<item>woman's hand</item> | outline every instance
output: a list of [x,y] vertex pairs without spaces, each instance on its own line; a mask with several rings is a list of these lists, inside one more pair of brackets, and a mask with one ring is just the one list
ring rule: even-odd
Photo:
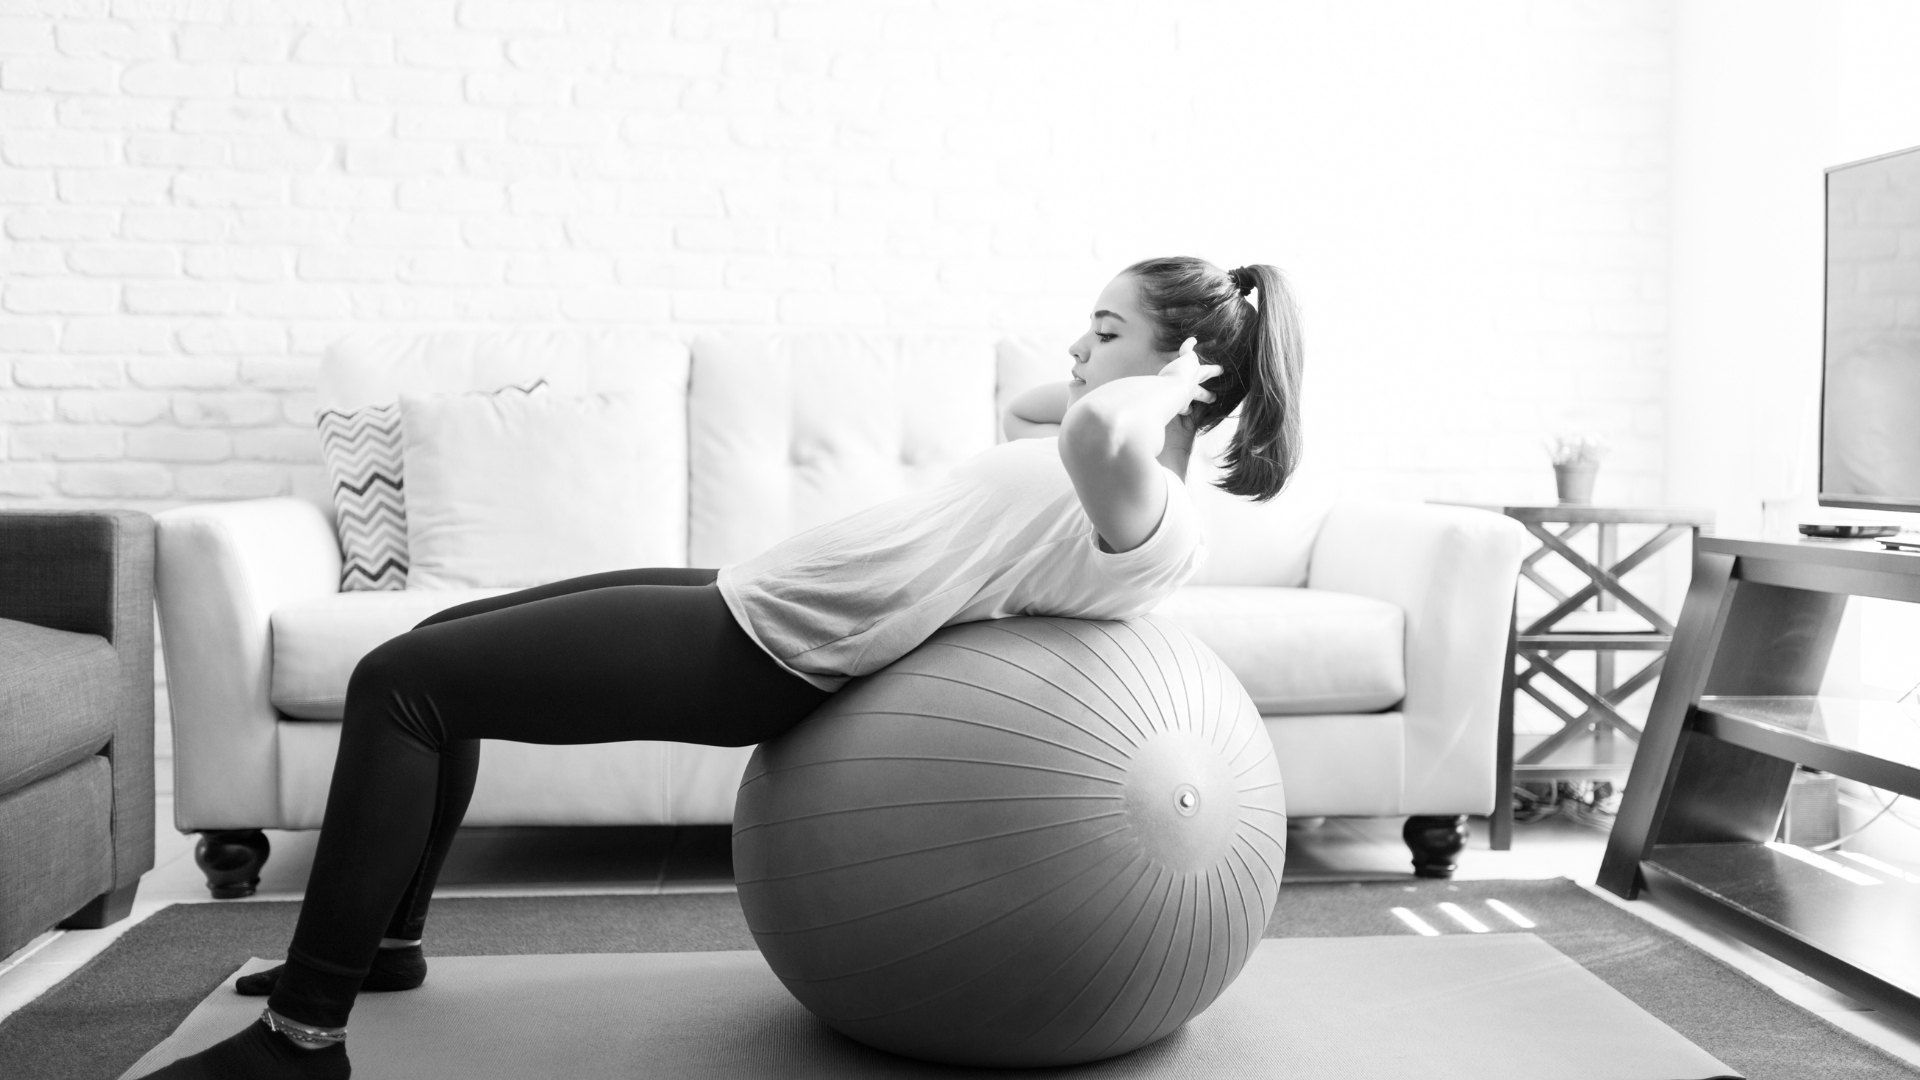
[[1189,337],[1182,344],[1176,357],[1165,365],[1159,373],[1159,377],[1172,379],[1183,388],[1183,399],[1186,403],[1179,408],[1177,415],[1187,415],[1193,402],[1212,403],[1217,396],[1201,384],[1222,374],[1223,368],[1218,365],[1203,363],[1195,350],[1197,339]]
[[1061,424],[1068,406],[1070,384],[1062,382],[1044,384],[1031,388],[1010,401],[1002,415],[1002,427],[1008,440],[1051,437],[1059,434]]

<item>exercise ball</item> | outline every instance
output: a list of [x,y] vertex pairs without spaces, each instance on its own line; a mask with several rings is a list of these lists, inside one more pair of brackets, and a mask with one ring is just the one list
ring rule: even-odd
[[936,1063],[1001,1067],[1061,1066],[1115,1056],[1159,1040],[1208,1007],[1232,981],[1258,943],[1278,895],[1286,832],[1281,779],[1271,742],[1247,693],[1208,647],[1166,620],[1151,616],[1123,622],[1018,617],[946,627],[892,666],[850,683],[799,726],[756,749],[737,793],[733,838],[735,873],[745,918],[771,969],[800,1002],[836,1030],[872,1047]]

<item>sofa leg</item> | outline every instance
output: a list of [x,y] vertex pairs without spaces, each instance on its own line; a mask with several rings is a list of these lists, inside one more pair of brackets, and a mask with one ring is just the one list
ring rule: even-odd
[[62,929],[100,929],[124,919],[130,912],[139,884],[138,880],[122,888],[98,895],[75,913],[57,925]]
[[1446,879],[1453,877],[1459,855],[1467,845],[1469,834],[1467,815],[1450,816],[1413,816],[1408,818],[1402,830],[1403,838],[1411,850],[1415,876]]
[[253,895],[259,882],[261,869],[270,854],[270,845],[264,833],[256,830],[203,831],[195,849],[195,862],[205,875],[211,895],[217,899],[232,899]]

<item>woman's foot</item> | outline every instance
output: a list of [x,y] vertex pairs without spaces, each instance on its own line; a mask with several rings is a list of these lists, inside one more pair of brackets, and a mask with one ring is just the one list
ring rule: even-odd
[[[416,989],[423,984],[427,973],[427,966],[420,944],[407,947],[379,949],[368,975],[361,987],[361,992],[390,992]],[[274,991],[284,964],[270,969],[241,977],[236,983],[236,992],[244,996],[268,996]]]
[[255,1022],[240,1032],[198,1054],[180,1059],[149,1075],[152,1080],[264,1080],[269,1077],[290,1080],[349,1080],[351,1069],[343,1042],[312,1050],[297,1046],[290,1039],[267,1028],[263,1022]]

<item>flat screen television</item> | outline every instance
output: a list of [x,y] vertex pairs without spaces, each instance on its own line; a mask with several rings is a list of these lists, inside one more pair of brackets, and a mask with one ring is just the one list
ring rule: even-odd
[[1920,146],[1827,169],[1825,177],[1825,304],[1818,502],[1827,506],[1920,512]]

